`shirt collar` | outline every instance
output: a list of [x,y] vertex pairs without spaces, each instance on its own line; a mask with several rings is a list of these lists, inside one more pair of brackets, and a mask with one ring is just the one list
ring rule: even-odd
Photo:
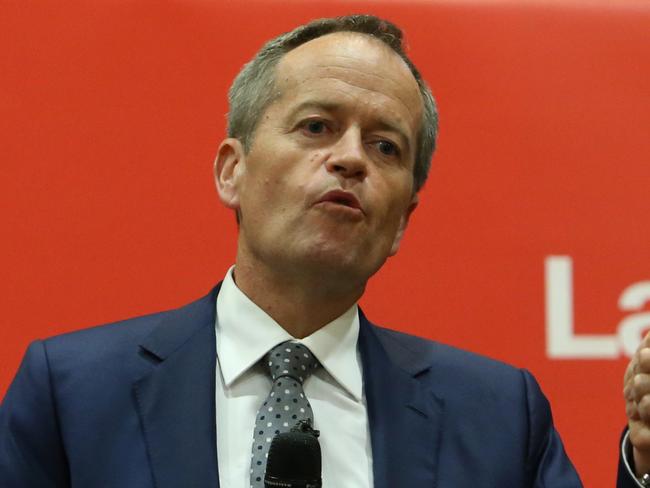
[[227,272],[217,297],[216,316],[217,357],[226,387],[230,387],[243,373],[252,367],[275,345],[288,340],[297,340],[309,348],[327,372],[350,394],[359,402],[362,397],[362,377],[361,366],[357,350],[359,327],[358,309],[356,304],[334,320],[304,339],[295,339],[274,320],[244,294],[236,285],[232,276],[234,265]]

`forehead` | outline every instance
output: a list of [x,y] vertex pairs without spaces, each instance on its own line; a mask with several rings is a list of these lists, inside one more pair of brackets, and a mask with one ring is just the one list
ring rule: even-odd
[[342,103],[354,104],[357,109],[379,109],[400,119],[415,133],[420,126],[422,111],[422,100],[417,83],[410,70],[402,58],[383,42],[368,35],[348,32],[340,32],[319,37],[296,48],[285,55],[278,64],[276,72],[276,86],[281,94],[280,99],[288,105],[294,102],[298,103],[305,98],[323,96],[337,99]]

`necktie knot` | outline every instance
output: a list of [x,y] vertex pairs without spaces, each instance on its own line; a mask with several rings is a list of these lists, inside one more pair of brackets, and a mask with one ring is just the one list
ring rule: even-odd
[[297,342],[288,341],[278,345],[271,349],[267,355],[267,364],[271,377],[274,382],[279,378],[287,376],[298,381],[302,384],[320,364],[315,357],[307,347]]

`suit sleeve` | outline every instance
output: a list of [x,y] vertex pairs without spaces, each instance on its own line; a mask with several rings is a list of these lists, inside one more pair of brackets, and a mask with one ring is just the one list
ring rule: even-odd
[[527,467],[532,481],[531,488],[579,488],[583,485],[573,465],[565,452],[561,439],[554,427],[549,403],[533,376],[527,370],[522,370],[525,384],[529,423],[529,442],[527,456]]
[[633,468],[634,464],[632,450],[628,435],[628,429],[625,428],[621,437],[619,453],[619,459],[616,488],[637,488],[642,486],[636,479],[633,473]]
[[64,488],[70,486],[66,458],[61,439],[45,344],[39,340],[29,346],[21,365],[0,407],[0,486],[4,488]]

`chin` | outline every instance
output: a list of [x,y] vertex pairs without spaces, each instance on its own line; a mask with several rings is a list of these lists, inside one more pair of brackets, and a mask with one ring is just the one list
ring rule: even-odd
[[329,277],[362,283],[365,283],[382,265],[386,260],[369,259],[370,255],[357,248],[352,249],[343,246],[331,245],[313,247],[304,254],[304,259],[301,260],[303,266],[322,276],[322,279]]

